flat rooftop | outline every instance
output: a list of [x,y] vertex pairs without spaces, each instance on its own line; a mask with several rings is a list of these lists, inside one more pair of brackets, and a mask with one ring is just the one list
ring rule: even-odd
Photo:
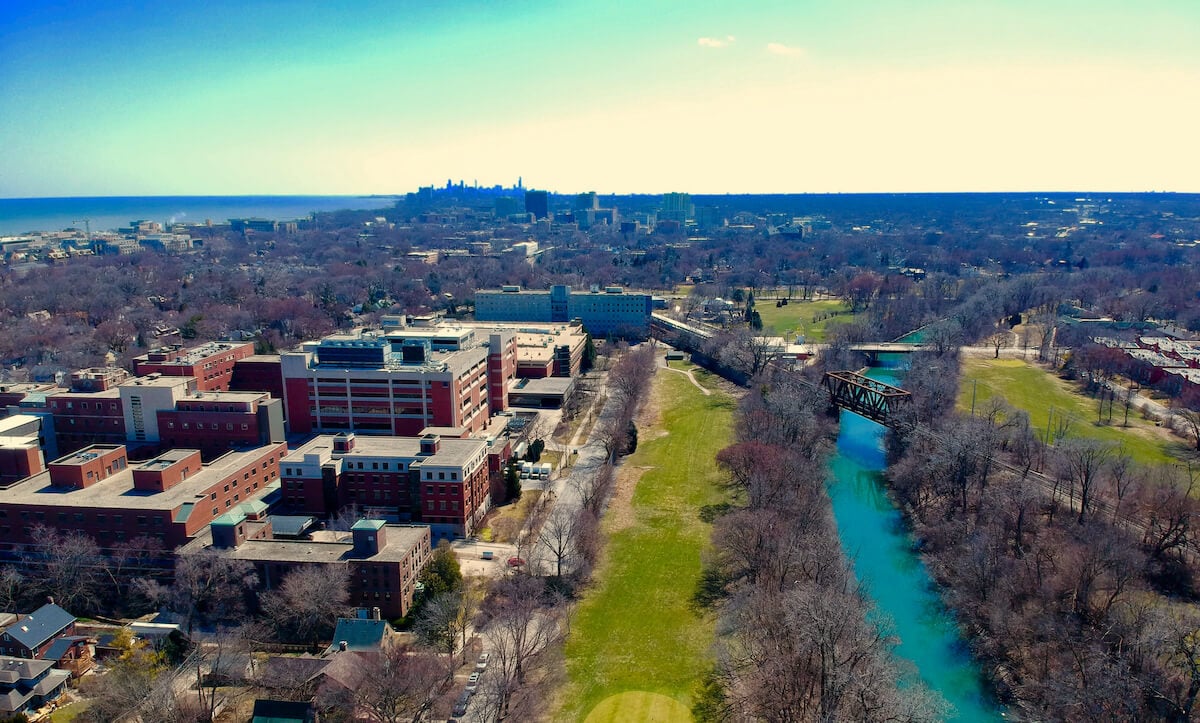
[[[348,452],[336,452],[342,459],[352,459],[357,456],[402,458],[424,461],[443,466],[463,466],[481,451],[486,450],[486,441],[476,439],[440,438],[439,451],[434,455],[420,456],[420,437],[403,437],[363,435],[355,437],[354,449]],[[333,455],[335,435],[320,435],[287,454],[282,461],[298,464],[302,463],[306,454],[318,454],[326,450]]]
[[[210,342],[190,349],[175,349],[168,347],[162,347],[151,350],[146,354],[135,358],[140,363],[183,365],[192,365],[210,356],[247,346],[250,342]],[[161,360],[156,357],[167,357]]]
[[[366,560],[382,562],[399,562],[405,560],[424,537],[430,534],[428,525],[416,525],[384,524],[386,545],[378,554],[367,557],[355,556],[352,538],[348,537],[342,540],[291,540],[287,539],[247,540],[234,549],[218,548],[214,550],[232,559],[252,561],[295,563],[337,563],[352,560]],[[178,554],[198,553],[212,546],[211,530],[207,527],[187,544],[178,550]]]
[[121,387],[147,387],[170,388],[184,386],[195,383],[195,377],[189,376],[171,376],[154,374],[154,375],[133,378],[119,385]]
[[269,392],[233,391],[196,391],[178,401],[200,401],[223,402],[244,402],[249,403],[269,396]]
[[[83,489],[51,486],[49,470],[22,480],[0,492],[0,504],[73,507],[122,508],[133,510],[172,510],[188,502],[208,501],[208,495],[202,493],[220,479],[249,464],[275,445],[247,450],[230,452],[202,467],[200,471],[166,491],[156,492],[134,489],[133,472],[142,465],[133,465]],[[270,487],[260,485],[259,494],[269,491]]]

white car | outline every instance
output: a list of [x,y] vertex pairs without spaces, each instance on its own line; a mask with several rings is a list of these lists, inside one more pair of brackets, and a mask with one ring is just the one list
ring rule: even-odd
[[481,676],[481,672],[474,672],[470,674],[465,690],[469,693],[473,693],[477,690],[480,676]]

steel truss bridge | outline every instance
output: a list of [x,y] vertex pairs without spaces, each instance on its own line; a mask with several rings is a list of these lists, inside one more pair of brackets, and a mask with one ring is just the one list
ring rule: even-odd
[[894,414],[900,406],[911,402],[911,392],[867,377],[852,371],[835,371],[826,373],[821,384],[829,391],[832,404],[887,426],[894,425]]

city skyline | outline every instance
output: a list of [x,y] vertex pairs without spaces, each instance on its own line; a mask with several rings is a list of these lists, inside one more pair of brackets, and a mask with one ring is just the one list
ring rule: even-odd
[[72,196],[399,193],[454,178],[486,186],[514,183],[562,192],[653,193],[674,190],[708,193],[1035,191],[1200,191],[1191,120],[1200,109],[1200,8],[1178,0],[1148,3],[1084,2],[758,3],[753,11],[725,4],[564,2],[546,8],[533,3],[361,3],[350,8],[216,1],[197,7],[72,2],[50,8],[18,1],[0,10],[0,146],[6,150],[0,197]]

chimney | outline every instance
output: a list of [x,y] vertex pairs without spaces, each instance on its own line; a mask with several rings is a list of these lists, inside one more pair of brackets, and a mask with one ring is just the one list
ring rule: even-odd
[[381,621],[381,609],[378,607],[372,607],[372,619],[376,621]]
[[348,650],[348,642],[346,641],[340,641],[339,644],[339,651],[340,651],[344,652]]
[[47,596],[46,601],[47,599],[47,604],[51,605],[55,604],[55,601],[53,596]]

